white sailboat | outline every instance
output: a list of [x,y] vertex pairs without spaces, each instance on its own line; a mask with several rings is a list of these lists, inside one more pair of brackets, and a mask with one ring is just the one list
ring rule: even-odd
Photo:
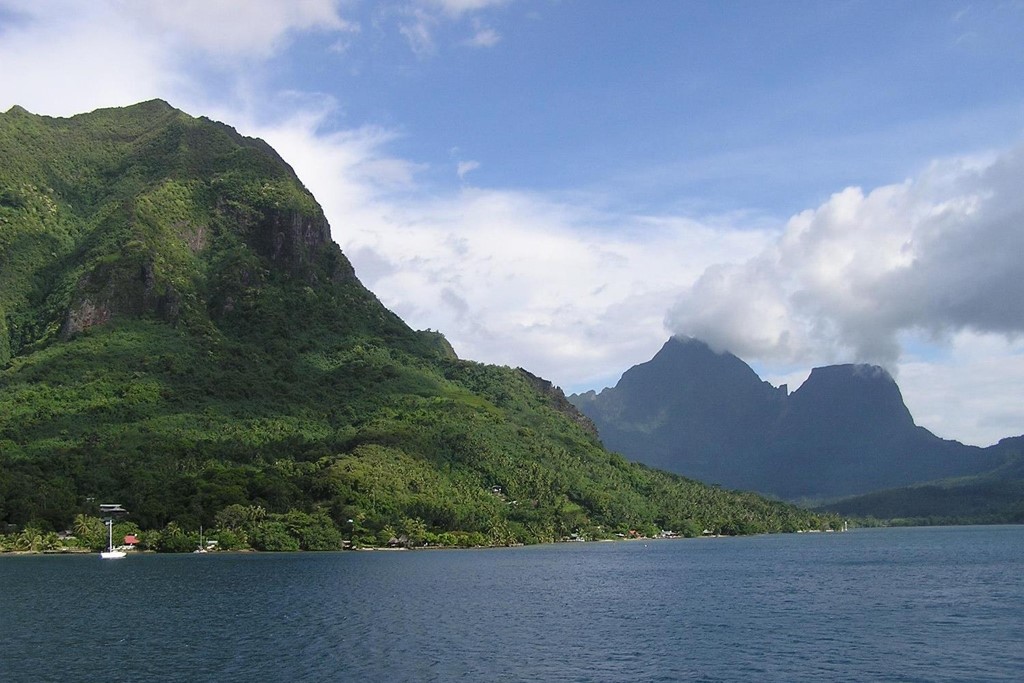
[[199,553],[207,553],[208,551],[206,547],[203,542],[203,531],[202,526],[200,526],[199,537],[199,544],[197,548],[193,552],[194,554]]
[[112,542],[112,531],[113,519],[106,519],[106,525],[108,529],[108,549],[100,553],[101,559],[117,559],[126,557],[126,553],[123,551],[115,549]]

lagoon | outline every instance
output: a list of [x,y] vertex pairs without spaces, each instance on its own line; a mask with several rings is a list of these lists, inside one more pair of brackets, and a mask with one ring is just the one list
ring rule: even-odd
[[1019,681],[1024,664],[1024,526],[858,529],[845,533],[566,544],[486,550],[264,554],[146,555],[105,562],[94,556],[2,556],[0,562],[0,681],[554,681]]

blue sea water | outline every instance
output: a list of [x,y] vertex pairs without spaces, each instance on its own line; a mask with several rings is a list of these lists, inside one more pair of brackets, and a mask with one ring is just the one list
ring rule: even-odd
[[556,545],[492,550],[278,554],[140,555],[104,562],[96,556],[0,556],[0,681],[371,681],[1024,681],[1024,526],[855,530],[847,533]]

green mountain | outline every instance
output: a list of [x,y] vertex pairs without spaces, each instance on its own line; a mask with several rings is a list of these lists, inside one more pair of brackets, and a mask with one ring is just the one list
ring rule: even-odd
[[1024,523],[1024,436],[1002,439],[998,444],[985,449],[998,453],[1003,459],[1002,465],[978,475],[930,481],[907,487],[891,488],[833,502],[822,508],[843,514],[887,520],[894,523],[919,525],[943,524]]
[[230,127],[153,102],[61,119],[33,115],[17,107],[0,116],[0,373],[0,521],[14,527],[67,528],[75,516],[94,513],[99,503],[120,502],[141,529],[216,528],[246,534],[255,547],[323,547],[316,530],[374,545],[394,535],[449,544],[548,541],[576,533],[592,536],[671,528],[684,533],[774,531],[835,524],[838,518],[719,489],[634,464],[604,450],[591,427],[556,388],[525,371],[459,360],[440,333],[413,331],[362,286],[331,234],[321,209],[290,168],[265,142],[241,136]]

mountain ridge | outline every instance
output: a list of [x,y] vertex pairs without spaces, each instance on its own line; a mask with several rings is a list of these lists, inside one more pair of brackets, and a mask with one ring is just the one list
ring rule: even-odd
[[[614,387],[568,397],[596,423],[604,445],[635,460],[709,482],[758,491],[791,500],[806,501],[833,499],[937,479],[978,474],[998,466],[1006,456],[999,448],[982,449],[939,438],[915,423],[894,379],[881,366],[846,364],[814,368],[805,382],[793,392],[764,383],[748,365],[729,352],[716,352],[699,339],[672,337],[650,362],[631,367]],[[715,435],[715,443],[709,444],[709,434]]]

